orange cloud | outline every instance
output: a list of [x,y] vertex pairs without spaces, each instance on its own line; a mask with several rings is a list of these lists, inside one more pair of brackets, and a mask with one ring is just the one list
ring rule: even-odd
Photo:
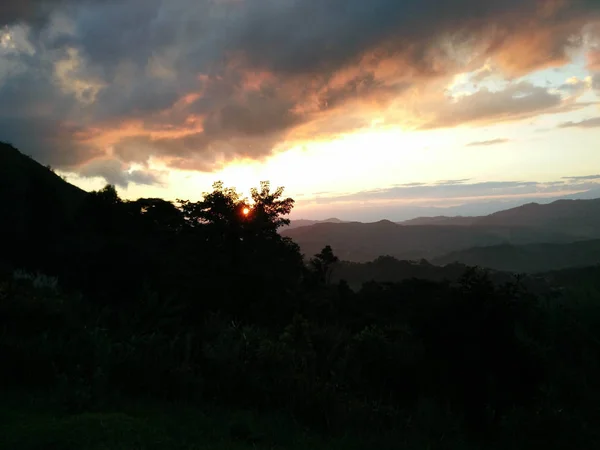
[[504,37],[496,52],[492,54],[493,59],[506,74],[512,77],[522,76],[534,71],[555,67],[560,67],[568,63],[571,59],[569,51],[576,49],[579,44],[578,40],[574,38],[584,25],[580,22],[561,24],[553,27],[532,29],[527,27],[520,33]]
[[600,49],[593,49],[588,52],[587,57],[587,66],[588,70],[593,71],[600,71]]

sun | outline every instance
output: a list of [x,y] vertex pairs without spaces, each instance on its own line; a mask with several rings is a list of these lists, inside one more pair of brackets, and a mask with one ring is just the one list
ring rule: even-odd
[[250,212],[250,209],[248,207],[244,207],[242,211],[243,215],[247,216]]

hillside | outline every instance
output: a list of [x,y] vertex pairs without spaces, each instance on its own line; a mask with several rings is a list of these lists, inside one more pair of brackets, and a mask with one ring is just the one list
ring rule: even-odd
[[600,240],[592,240],[563,244],[536,244],[519,246],[511,245],[502,245],[472,248],[455,252],[432,260],[432,264],[441,265],[456,263],[479,266],[497,270],[528,273],[544,272],[575,267],[591,266],[600,263]]
[[373,223],[364,223],[320,224],[283,231],[282,235],[291,237],[298,244],[305,255],[310,256],[317,253],[326,245],[330,245],[339,258],[346,261],[363,262],[371,261],[382,255],[389,255],[399,259],[431,259],[455,251],[471,247],[496,245],[506,243],[523,244],[539,242],[570,242],[575,239],[568,234],[524,227],[491,227],[439,226],[430,225],[418,226],[404,226],[388,221],[382,221]]
[[304,219],[292,220],[289,225],[283,227],[286,229],[293,229],[302,227],[309,226],[321,223],[346,223],[340,219],[334,218],[330,218],[323,220],[310,220]]
[[442,216],[435,216],[433,217],[420,217],[396,223],[402,225],[410,226],[421,225],[439,225],[462,226],[469,226],[473,224],[482,217],[476,216],[458,216],[454,217]]
[[84,191],[68,183],[50,169],[43,166],[8,144],[0,143],[0,201],[2,205],[2,215],[0,219],[0,230],[23,230],[33,223],[46,224],[50,221],[58,221],[74,212],[86,195]]
[[589,199],[571,198],[558,199],[548,204],[531,203],[493,213],[486,216],[447,216],[419,217],[397,223],[403,225],[441,225],[497,227],[540,227],[558,230],[583,237],[600,237],[598,229],[600,225],[600,197],[600,191],[590,191],[590,195],[597,196]]
[[511,226],[537,228],[560,231],[581,238],[600,238],[600,198],[588,200],[577,200],[563,199],[547,204],[529,203],[522,206],[491,214],[476,220],[473,225],[490,227],[495,226]]
[[[342,261],[337,264],[332,273],[331,282],[336,283],[344,279],[352,289],[358,290],[365,282],[396,283],[412,279],[426,280],[436,282],[448,281],[452,282],[456,281],[465,273],[467,266],[461,263],[449,264],[442,267],[431,264],[425,260],[415,261],[401,260],[388,256],[381,256],[372,261],[361,263]],[[497,272],[491,274],[493,280],[498,283],[509,282],[512,278],[512,274]]]
[[86,192],[66,182],[51,170],[22,154],[10,145],[0,143],[0,202],[1,206],[0,221],[0,244],[2,248],[0,255],[0,271],[9,271],[14,267],[28,267],[43,264],[48,268],[57,266],[57,259],[63,258],[62,247],[62,238],[70,235],[77,222],[75,216],[86,197]]
[[386,220],[373,223],[324,223],[284,230],[283,234],[290,237],[299,244],[304,254],[310,256],[316,253],[327,244],[331,245],[337,255],[343,260],[358,262],[368,262],[382,255],[389,255],[399,259],[434,259],[456,251],[477,247],[504,245],[520,245],[545,243],[564,244],[582,240],[600,239],[600,199],[587,200],[560,200],[546,205],[530,204],[481,217],[444,217],[422,218],[398,224]]

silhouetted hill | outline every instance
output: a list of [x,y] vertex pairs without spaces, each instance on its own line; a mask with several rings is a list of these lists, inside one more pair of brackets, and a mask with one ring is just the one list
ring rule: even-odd
[[29,157],[22,154],[11,145],[0,143],[0,245],[2,249],[0,253],[0,270],[10,270],[10,267],[48,267],[57,266],[63,246],[63,238],[70,235],[77,222],[76,216],[80,207],[88,196],[86,192],[68,183],[49,169],[39,164]]
[[511,245],[503,245],[484,247],[479,247],[458,251],[432,260],[432,264],[443,265],[457,262],[463,264],[491,268],[497,270],[530,273],[543,272],[568,268],[588,266],[600,264],[600,240],[592,240],[563,244],[535,244],[519,246]]
[[[399,260],[390,256],[381,256],[372,261],[362,263],[343,261],[336,264],[332,273],[332,282],[336,283],[344,279],[352,289],[358,290],[365,282],[396,283],[412,279],[417,279],[437,282],[446,281],[455,282],[468,270],[466,265],[459,263],[448,264],[443,267],[434,265],[423,259],[419,261]],[[509,282],[512,278],[511,274],[499,272],[491,272],[491,277],[495,282],[500,283]]]
[[529,203],[519,207],[499,212],[477,219],[474,224],[478,226],[512,226],[536,228],[542,228],[546,230],[555,230],[582,238],[600,238],[600,199],[580,200],[563,199],[547,204]]
[[547,204],[531,203],[497,212],[484,216],[446,216],[420,217],[404,221],[398,223],[402,225],[454,225],[469,226],[473,225],[480,226],[521,227],[540,227],[558,230],[585,237],[600,237],[598,229],[600,222],[600,191],[589,191],[589,195],[595,197],[586,199],[566,197]]
[[282,234],[291,238],[299,245],[306,257],[317,253],[326,245],[330,245],[341,260],[360,262],[371,261],[382,255],[389,255],[399,259],[430,259],[455,251],[471,247],[496,245],[506,243],[523,244],[541,242],[570,242],[574,240],[572,236],[564,233],[521,227],[438,226],[434,225],[420,226],[404,226],[386,220],[373,223],[326,223],[293,229],[284,230]]
[[470,248],[500,245],[520,245],[542,243],[563,244],[583,240],[600,238],[600,199],[588,200],[561,200],[545,205],[532,203],[482,217],[444,217],[422,218],[398,224],[386,220],[373,223],[323,223],[287,230],[282,232],[298,243],[305,255],[311,256],[329,243],[341,260],[360,262],[370,261],[382,255],[389,255],[401,259],[430,259],[443,256],[449,253]]
[[320,223],[346,223],[340,219],[334,218],[330,218],[323,220],[310,220],[304,219],[292,220],[289,225],[285,226],[284,229],[291,229],[314,225]]
[[454,217],[442,216],[436,216],[434,217],[418,217],[414,219],[398,222],[397,223],[401,225],[406,225],[410,226],[419,225],[444,225],[467,226],[471,225],[481,218],[480,216],[458,216]]
[[0,230],[14,229],[21,230],[32,222],[43,224],[60,218],[60,216],[72,214],[86,196],[86,192],[68,183],[48,168],[38,163],[31,158],[21,153],[11,145],[0,142],[0,203],[2,207],[2,214],[0,218]]

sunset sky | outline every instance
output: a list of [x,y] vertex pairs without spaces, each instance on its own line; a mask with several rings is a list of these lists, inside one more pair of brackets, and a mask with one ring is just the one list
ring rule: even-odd
[[434,211],[476,214],[515,204],[600,189],[600,0],[34,0],[0,1],[0,138],[65,175],[69,181],[87,190],[114,183],[124,198],[152,197],[197,199],[218,179],[245,192],[265,179],[282,186],[297,202],[293,218],[404,219]]

